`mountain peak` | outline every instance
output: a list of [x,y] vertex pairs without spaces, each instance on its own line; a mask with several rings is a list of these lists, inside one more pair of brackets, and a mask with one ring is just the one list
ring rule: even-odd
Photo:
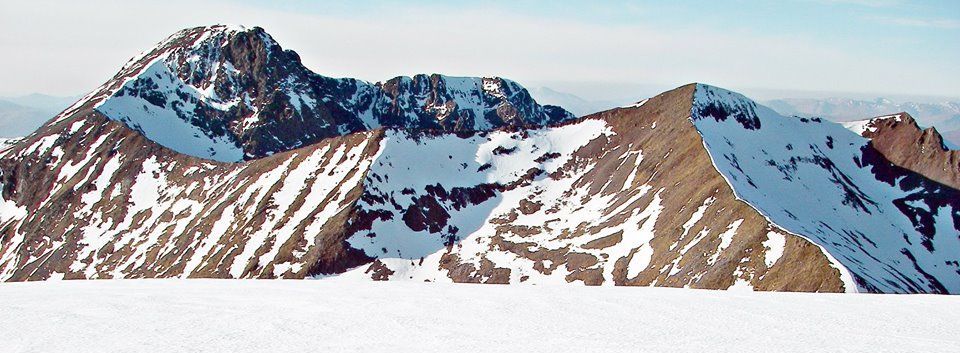
[[761,128],[761,122],[756,112],[758,105],[752,100],[738,93],[717,87],[704,84],[696,83],[693,99],[693,109],[694,117],[698,119],[710,117],[718,121],[732,117],[746,129],[751,130],[755,130]]
[[260,27],[213,25],[181,30],[134,58],[112,79],[59,116],[56,122],[75,114],[83,107],[95,110],[113,120],[122,122],[155,142],[179,152],[198,157],[230,162],[260,158],[315,143],[322,139],[383,127],[461,131],[489,130],[505,126],[540,126],[573,119],[573,115],[561,108],[539,105],[520,84],[502,78],[456,77],[436,74],[394,78],[384,83],[373,84],[355,79],[324,77],[305,68],[295,52],[284,49]]
[[132,68],[144,64],[145,60],[153,60],[159,57],[178,54],[182,55],[188,52],[197,51],[215,51],[215,49],[227,47],[231,42],[241,37],[249,41],[257,41],[262,43],[262,47],[269,49],[276,45],[276,41],[260,27],[249,28],[239,25],[228,25],[219,24],[206,26],[193,27],[180,30],[161,41],[151,48],[130,59],[123,69]]

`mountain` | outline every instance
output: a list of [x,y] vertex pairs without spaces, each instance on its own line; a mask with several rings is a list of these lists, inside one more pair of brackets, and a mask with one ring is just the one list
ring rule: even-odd
[[19,105],[8,101],[0,100],[0,137],[9,138],[20,136],[24,136],[34,130],[56,114],[52,115],[48,115],[44,112],[31,108]]
[[[96,278],[207,277],[220,278],[296,278],[334,276],[363,279],[497,283],[568,283],[825,292],[960,293],[960,191],[885,153],[878,143],[820,118],[785,117],[734,92],[702,84],[689,84],[640,102],[572,120],[561,109],[560,119],[550,118],[551,107],[511,100],[530,96],[502,79],[401,78],[373,85],[301,72],[292,52],[254,50],[249,48],[280,48],[261,30],[217,26],[183,31],[125,67],[119,75],[26,138],[0,153],[0,279],[7,281]],[[376,97],[399,97],[384,111],[357,107],[381,107],[379,100],[356,99],[355,87],[368,87]],[[468,91],[450,88],[449,81],[502,82]],[[432,92],[425,101],[451,108],[441,114],[434,104],[409,104],[423,89]],[[299,110],[288,105],[294,92],[301,96]],[[496,119],[486,108],[496,99]]]
[[850,130],[871,140],[870,144],[887,159],[897,165],[921,174],[938,182],[956,189],[960,189],[960,151],[948,149],[937,129],[932,127],[923,130],[909,113],[902,112],[897,114],[878,117],[870,119],[842,123]]
[[378,129],[325,139],[313,145],[241,163],[222,163],[177,153],[93,109],[78,110],[3,153],[2,247],[0,253],[3,279],[180,277],[287,278],[326,275],[375,279],[507,283],[581,282],[587,284],[653,285],[772,290],[908,292],[960,292],[957,263],[959,192],[892,164],[870,147],[869,141],[831,122],[783,117],[734,93],[703,85],[688,85],[652,98],[637,107],[615,109],[547,128],[466,133],[397,129]]
[[960,146],[960,102],[926,103],[909,102],[897,103],[881,97],[871,101],[838,98],[816,99],[787,99],[769,100],[765,103],[780,113],[788,116],[793,115],[808,117],[823,117],[836,121],[856,121],[871,117],[887,115],[894,112],[906,112],[917,118],[919,125],[937,127],[953,145]]
[[134,58],[112,79],[80,101],[60,118],[91,108],[140,132],[155,142],[182,153],[204,158],[233,162],[261,157],[311,144],[326,138],[383,127],[453,131],[483,130],[506,126],[542,125],[573,119],[573,115],[559,107],[538,105],[525,89],[513,81],[501,78],[476,78],[423,75],[396,78],[374,84],[354,79],[343,79],[321,76],[305,68],[295,52],[282,49],[263,29],[218,25],[182,30]]
[[960,129],[957,130],[944,132],[943,135],[944,139],[950,142],[954,146],[950,149],[960,149]]
[[0,137],[6,138],[24,136],[32,132],[71,104],[79,97],[59,97],[37,94],[32,94],[27,96],[17,97],[6,97],[0,98]]

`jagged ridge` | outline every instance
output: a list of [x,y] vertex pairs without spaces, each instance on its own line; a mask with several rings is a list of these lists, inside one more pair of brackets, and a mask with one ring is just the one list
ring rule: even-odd
[[[957,191],[890,163],[863,139],[830,122],[782,117],[737,94],[704,85],[687,85],[628,108],[615,109],[559,125],[531,130],[447,133],[425,130],[376,130],[333,137],[307,146],[241,163],[216,163],[171,151],[95,110],[96,95],[0,155],[0,241],[0,275],[4,279],[171,277],[293,278],[335,274],[373,279],[508,283],[579,282],[589,284],[648,285],[773,290],[915,292],[957,292]],[[864,221],[854,226],[843,223],[853,219]]]
[[896,165],[921,174],[936,181],[956,189],[960,189],[960,151],[948,149],[942,137],[935,127],[921,128],[910,114],[903,112],[877,117],[870,119],[842,123],[850,130],[871,140],[870,144],[887,159]]
[[[499,131],[458,135],[403,131],[372,132],[333,138],[307,147],[239,164],[220,164],[175,153],[157,145],[94,111],[50,126],[5,155],[3,204],[18,210],[37,204],[35,212],[5,212],[0,227],[5,241],[0,250],[3,279],[174,277],[299,277],[335,273],[366,278],[498,283],[580,282],[590,284],[689,286],[703,288],[749,287],[766,290],[840,291],[845,289],[840,274],[816,245],[777,229],[747,205],[737,201],[719,174],[711,172],[710,160],[688,120],[694,88],[688,86],[653,98],[637,108],[613,110],[562,126],[518,132]],[[437,166],[429,171],[418,169],[425,165]]]
[[573,115],[559,107],[538,105],[523,87],[508,79],[453,77],[434,74],[400,77],[374,84],[354,79],[341,79],[321,76],[304,67],[295,52],[283,49],[262,29],[219,25],[186,29],[173,35],[129,62],[115,77],[62,114],[58,119],[66,118],[84,106],[93,108],[112,119],[121,121],[153,140],[179,152],[199,157],[232,162],[260,157],[308,145],[325,138],[383,127],[461,131],[485,130],[505,126],[539,126],[571,119]]

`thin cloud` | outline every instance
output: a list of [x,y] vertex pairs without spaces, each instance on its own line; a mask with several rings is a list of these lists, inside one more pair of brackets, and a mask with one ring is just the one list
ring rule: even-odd
[[924,19],[918,18],[896,17],[872,16],[867,18],[880,23],[902,26],[923,28],[946,29],[956,29],[960,28],[960,21],[949,19]]
[[884,7],[890,7],[898,5],[902,2],[898,0],[813,0],[821,3],[833,4],[852,5],[871,7],[879,8]]

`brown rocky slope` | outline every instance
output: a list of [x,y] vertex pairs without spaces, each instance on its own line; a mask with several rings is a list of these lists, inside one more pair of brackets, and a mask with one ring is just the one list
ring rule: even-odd
[[847,124],[862,126],[862,136],[870,139],[873,147],[894,164],[918,173],[956,189],[960,189],[960,151],[948,149],[945,145],[942,137],[934,127],[923,129],[918,125],[913,117],[905,112],[895,114]]
[[[750,203],[739,200],[729,178],[719,172],[694,121],[697,85],[688,85],[656,96],[636,107],[615,109],[543,129],[448,133],[407,130],[376,130],[327,139],[309,146],[241,163],[219,163],[172,152],[90,108],[49,124],[1,155],[3,191],[0,206],[0,278],[10,281],[67,278],[213,277],[224,278],[298,278],[332,274],[370,279],[504,283],[574,282],[595,285],[645,285],[724,289],[734,287],[761,290],[947,292],[957,277],[933,277],[927,285],[921,275],[890,264],[888,279],[854,266],[857,257],[835,257],[801,231],[788,231],[770,221]],[[728,111],[716,106],[711,116],[736,117],[738,122],[751,109]],[[892,260],[879,256],[880,267]],[[899,284],[883,288],[882,280]],[[854,244],[838,238],[833,244]]]

